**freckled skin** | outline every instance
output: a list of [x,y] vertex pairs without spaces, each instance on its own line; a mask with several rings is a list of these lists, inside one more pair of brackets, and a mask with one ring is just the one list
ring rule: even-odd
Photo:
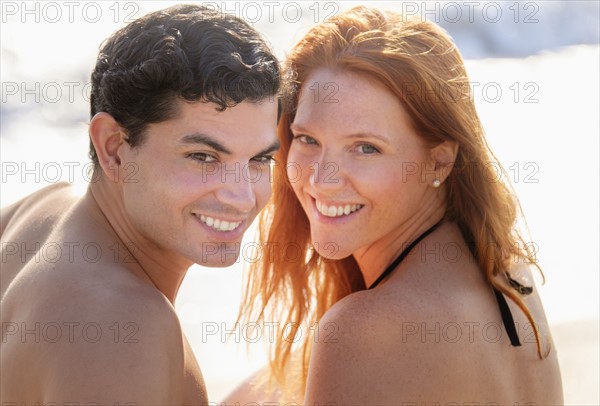
[[[519,308],[508,299],[522,346],[511,347],[492,289],[471,254],[456,224],[444,222],[413,249],[393,273],[374,289],[353,293],[332,306],[319,322],[319,338],[313,342],[306,392],[283,395],[281,390],[264,385],[264,369],[251,377],[226,398],[227,405],[269,401],[305,404],[372,405],[526,405],[560,405],[564,403],[557,355],[537,289],[525,299],[539,330],[545,360],[539,358],[532,326]],[[406,113],[391,93],[380,84],[354,73],[322,69],[315,72],[304,81],[294,122],[290,125],[294,138],[288,157],[292,186],[310,221],[311,235],[315,248],[334,246],[335,250],[320,249],[320,254],[331,259],[354,255],[368,287],[405,247],[442,217],[445,209],[442,173],[449,174],[452,167],[436,169],[435,160],[452,153],[452,147],[444,146],[428,150],[409,126]],[[326,205],[361,204],[362,208],[349,216],[330,217],[318,212],[317,200]],[[529,285],[535,285],[529,265],[515,262],[510,270],[512,276]],[[293,381],[298,373],[300,354],[296,353],[286,372]],[[323,91],[333,83],[335,102],[325,104]],[[430,186],[437,176],[442,182],[440,189]],[[328,165],[335,171],[318,171]],[[499,277],[500,285],[508,283]]]
[[[311,92],[303,92],[298,104],[297,113],[291,127],[295,137],[287,160],[300,169],[297,181],[291,184],[311,223],[311,240],[323,246],[333,241],[339,249],[334,258],[343,258],[359,251],[376,250],[385,245],[414,220],[414,214],[420,210],[425,214],[431,214],[439,203],[425,176],[419,170],[430,164],[422,142],[411,127],[399,101],[380,84],[351,75],[343,75],[325,70],[318,70],[305,82],[304,88],[313,89],[328,83],[335,83],[335,102],[316,101]],[[352,215],[352,221],[329,222],[315,210],[315,199],[327,203],[354,203],[364,206]],[[333,169],[329,170],[314,170],[315,167]],[[395,121],[388,117],[399,117]]]
[[[510,345],[493,293],[455,224],[446,222],[419,244],[394,272],[375,289],[354,293],[334,305],[320,321],[320,326],[336,326],[336,340],[320,340],[314,344],[304,402],[308,404],[332,402],[345,405],[382,404],[490,403],[505,404],[562,404],[562,387],[556,353],[537,290],[525,299],[540,330],[544,353],[551,351],[545,360],[539,360],[532,327],[518,306],[509,302],[523,346],[514,348]],[[330,257],[339,258],[354,255],[368,287],[406,246],[442,217],[445,211],[443,188],[432,188],[436,158],[448,153],[446,147],[427,148],[409,124],[408,117],[399,101],[382,85],[358,74],[322,69],[313,73],[303,84],[303,89],[314,89],[327,83],[336,83],[336,103],[324,103],[309,92],[301,93],[296,116],[291,126],[294,137],[288,159],[297,165],[302,176],[292,186],[310,221],[312,241],[317,245],[334,244],[339,250]],[[332,218],[318,212],[316,200],[329,204],[362,204],[362,209],[349,215]],[[323,174],[313,170],[315,163],[322,166],[328,163],[336,165],[335,182],[326,182]],[[531,272],[526,265],[515,263],[511,272],[534,284]]]

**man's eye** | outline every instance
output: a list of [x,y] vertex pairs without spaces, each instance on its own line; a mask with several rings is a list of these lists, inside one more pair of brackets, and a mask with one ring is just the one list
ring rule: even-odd
[[255,162],[263,164],[269,164],[273,162],[274,162],[274,156],[272,155],[265,155],[263,156],[258,156],[253,158],[252,160]]
[[187,156],[190,158],[201,163],[212,163],[217,162],[217,161],[216,157],[206,153],[192,153]]

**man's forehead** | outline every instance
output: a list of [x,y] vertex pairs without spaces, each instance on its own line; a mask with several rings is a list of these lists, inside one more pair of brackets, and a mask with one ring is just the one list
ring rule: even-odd
[[277,101],[267,101],[262,103],[241,103],[222,111],[217,110],[214,103],[180,103],[179,114],[167,121],[153,125],[154,129],[153,133],[168,135],[169,142],[180,146],[203,145],[223,153],[247,152],[270,147],[277,142],[276,127]]
[[[217,104],[212,102],[196,101],[197,102],[179,101],[175,104],[176,112],[174,118],[179,118],[198,119],[208,121],[220,121],[234,118],[241,119],[248,118],[246,119],[263,120],[267,119],[272,115],[276,117],[278,110],[278,100],[274,98],[271,98],[258,101],[245,101],[223,108]],[[276,125],[277,121],[275,117],[272,124]]]

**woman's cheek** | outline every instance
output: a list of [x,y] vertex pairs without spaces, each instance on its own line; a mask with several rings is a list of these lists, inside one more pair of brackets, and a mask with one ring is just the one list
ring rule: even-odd
[[288,156],[288,161],[286,165],[286,171],[289,182],[291,183],[293,187],[298,183],[302,182],[308,179],[310,172],[310,159],[302,154],[293,153],[293,149]]

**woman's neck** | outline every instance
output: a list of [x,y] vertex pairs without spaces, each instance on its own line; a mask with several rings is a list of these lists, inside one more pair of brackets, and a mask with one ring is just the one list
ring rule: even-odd
[[353,255],[360,268],[367,287],[371,286],[392,262],[401,254],[403,250],[431,227],[442,219],[445,213],[445,206],[438,201],[434,200],[428,205],[423,206],[421,210],[400,226],[396,228],[393,232],[367,246],[356,251]]

